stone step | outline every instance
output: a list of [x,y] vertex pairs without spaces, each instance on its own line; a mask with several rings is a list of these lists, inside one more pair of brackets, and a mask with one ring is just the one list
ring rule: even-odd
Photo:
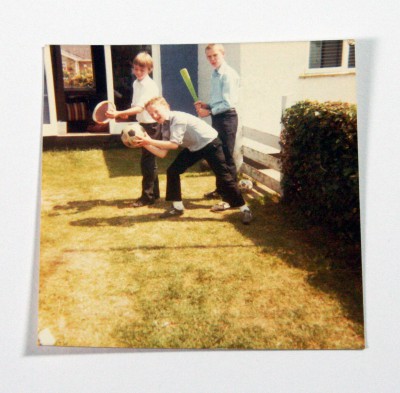
[[245,162],[244,161],[241,167],[241,171],[252,178],[281,195],[282,192],[280,184],[281,178],[281,174],[278,170],[270,168],[262,168],[258,169],[252,166]]
[[245,138],[243,138],[242,152],[244,156],[258,163],[270,168],[280,171],[281,167],[280,156],[279,150],[273,147],[264,145],[258,142]]
[[105,149],[118,147],[122,148],[124,147],[119,134],[99,133],[100,134],[92,133],[67,133],[69,134],[54,136],[43,136],[43,151],[50,150],[77,149],[93,149],[91,148]]

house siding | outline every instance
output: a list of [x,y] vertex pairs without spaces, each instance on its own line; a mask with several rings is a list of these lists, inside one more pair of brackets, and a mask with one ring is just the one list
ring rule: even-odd
[[321,101],[339,101],[356,103],[356,79],[355,74],[349,75],[322,76],[306,78],[303,77],[307,70],[308,64],[309,42],[292,42],[282,43],[265,43],[241,44],[241,73],[242,81],[241,108],[243,125],[278,136],[281,131],[282,97],[286,97],[285,107],[289,107],[298,101],[307,99]]

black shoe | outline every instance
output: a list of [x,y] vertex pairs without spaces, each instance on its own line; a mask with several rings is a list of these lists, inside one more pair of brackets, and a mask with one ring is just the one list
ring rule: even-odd
[[167,210],[158,217],[161,218],[166,218],[175,217],[183,215],[184,211],[184,210],[177,209],[173,207]]
[[207,199],[220,199],[221,197],[219,193],[216,190],[205,194],[204,193],[204,198]]
[[132,207],[136,208],[154,204],[154,200],[148,200],[138,199],[137,201],[132,204]]

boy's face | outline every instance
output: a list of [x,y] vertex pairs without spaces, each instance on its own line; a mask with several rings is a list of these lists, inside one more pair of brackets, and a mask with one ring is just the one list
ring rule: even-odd
[[160,124],[164,123],[165,121],[169,119],[169,112],[170,112],[169,108],[164,105],[160,104],[154,104],[146,107],[146,110],[155,121]]
[[218,69],[221,65],[224,59],[224,55],[219,49],[211,48],[206,50],[206,56],[209,62],[214,69]]
[[142,66],[135,64],[132,66],[133,73],[139,81],[143,80],[149,73],[149,71],[147,67],[146,66]]

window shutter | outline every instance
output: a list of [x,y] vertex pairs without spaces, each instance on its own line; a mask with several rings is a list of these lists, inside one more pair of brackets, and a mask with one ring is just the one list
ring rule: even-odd
[[310,42],[310,49],[309,68],[321,68],[340,67],[342,63],[343,40],[332,40],[330,41],[314,41]]

